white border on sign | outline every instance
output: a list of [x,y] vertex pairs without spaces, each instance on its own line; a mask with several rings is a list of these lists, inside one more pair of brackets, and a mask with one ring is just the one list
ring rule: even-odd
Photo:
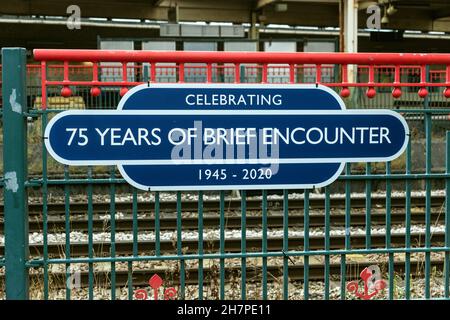
[[[278,110],[257,111],[253,110],[149,110],[100,111],[90,110],[71,110],[62,112],[56,115],[49,123],[46,128],[44,136],[47,149],[49,152],[57,161],[67,165],[174,165],[205,164],[255,164],[284,163],[288,164],[301,163],[319,163],[358,162],[384,162],[391,161],[403,153],[407,146],[409,134],[409,129],[407,124],[403,117],[396,112],[389,110],[367,110],[362,110]],[[394,154],[388,157],[371,157],[331,158],[300,158],[278,159],[274,160],[266,159],[192,159],[188,160],[184,159],[169,160],[165,159],[145,160],[67,160],[57,155],[52,146],[49,138],[52,127],[61,118],[72,115],[91,116],[91,115],[120,116],[135,116],[168,115],[181,116],[202,115],[213,116],[236,115],[240,116],[273,115],[290,115],[294,116],[309,115],[333,115],[337,116],[352,115],[386,115],[395,117],[401,122],[405,131],[405,139],[400,149]]]
[[272,185],[265,184],[243,185],[197,185],[193,186],[189,185],[183,186],[158,186],[154,187],[140,184],[136,182],[131,178],[128,175],[122,166],[118,166],[119,172],[128,183],[137,188],[141,190],[150,191],[182,191],[215,190],[246,190],[291,189],[305,189],[320,188],[328,185],[335,181],[339,176],[344,169],[345,163],[340,163],[339,167],[334,175],[327,180],[316,184],[270,184]]
[[[182,84],[178,83],[162,84],[151,83],[140,85],[132,88],[123,96],[118,105],[117,109],[113,111],[77,110],[66,111],[58,114],[51,119],[45,130],[44,137],[45,144],[48,151],[58,162],[75,165],[117,165],[120,173],[128,183],[137,188],[148,191],[211,190],[231,190],[235,189],[248,190],[275,189],[306,189],[323,187],[330,184],[336,180],[341,173],[344,167],[346,162],[358,162],[363,161],[371,162],[380,161],[382,162],[389,161],[399,156],[405,149],[408,143],[409,135],[409,129],[404,118],[397,113],[390,110],[346,110],[345,104],[339,95],[332,89],[323,85],[317,84],[224,84],[220,83],[212,84],[184,83]],[[124,113],[130,114],[163,114],[186,115],[190,114],[225,115],[236,114],[236,112],[245,116],[245,111],[251,115],[260,114],[341,114],[345,113],[352,114],[389,114],[394,116],[400,120],[404,127],[406,135],[404,143],[401,149],[394,155],[388,158],[370,158],[358,159],[354,158],[346,159],[332,159],[333,161],[328,161],[320,162],[320,159],[314,159],[314,163],[341,163],[335,174],[329,179],[323,182],[316,184],[282,184],[266,185],[262,184],[248,185],[209,185],[153,187],[139,184],[130,178],[123,168],[123,165],[133,165],[128,163],[118,162],[101,161],[95,162],[71,162],[65,163],[64,160],[57,155],[52,148],[48,138],[53,123],[62,117],[72,114],[80,114],[84,115],[88,114],[113,115],[117,114],[124,115]],[[340,106],[341,110],[272,110],[256,109],[248,110],[213,110],[209,109],[199,110],[187,110],[181,108],[177,110],[122,110],[123,106],[130,96],[138,91],[159,88],[169,88],[173,89],[184,88],[200,89],[205,88],[230,89],[313,89],[325,91],[335,98]],[[295,159],[294,163],[300,163],[297,161],[302,159]],[[307,163],[311,163],[311,159],[307,159]],[[258,163],[261,163],[261,159],[259,159]],[[209,164],[211,160],[207,160]]]
[[147,84],[141,84],[130,89],[121,99],[116,110],[122,110],[124,104],[132,95],[139,91],[143,90],[162,89],[166,88],[173,89],[202,89],[206,88],[225,89],[237,89],[235,90],[244,89],[292,89],[290,90],[315,89],[325,91],[334,97],[339,103],[341,110],[345,110],[346,108],[345,104],[337,92],[326,86],[319,84],[249,84],[213,83],[208,84],[200,83],[170,83],[166,84],[156,83],[151,83]]
[[[229,89],[280,89],[294,89],[298,90],[307,89],[313,89],[325,91],[335,98],[342,110],[346,110],[345,104],[339,95],[335,91],[328,87],[320,84],[245,84],[241,83],[237,84],[209,83],[210,84],[198,83],[170,83],[166,84],[156,83],[149,83],[136,86],[131,89],[123,96],[118,105],[117,110],[122,110],[123,106],[130,96],[141,90],[149,90],[161,88],[171,88],[169,89],[186,88],[199,89],[206,88]],[[338,178],[345,166],[345,162],[341,162],[338,170],[331,178],[324,182],[314,185],[310,184],[282,185],[279,184],[275,185],[240,185],[218,186],[205,185],[203,186],[187,186],[165,187],[159,187],[153,188],[149,186],[138,184],[128,176],[122,165],[118,165],[119,171],[126,181],[133,186],[141,190],[162,191],[173,191],[184,190],[188,191],[195,190],[223,190],[225,187],[228,191],[237,189],[246,190],[271,189],[308,189],[316,187],[322,187],[330,184]]]
[[[325,91],[335,98],[342,110],[346,109],[344,101],[341,98],[335,91],[328,87],[320,84],[274,84],[244,83],[152,83],[148,84],[143,84],[132,88],[124,95],[117,106],[117,110],[122,110],[123,106],[130,96],[141,90],[149,90],[161,88],[171,88],[169,89],[186,88],[199,89],[206,88],[229,89],[243,89],[247,88],[252,89],[294,89],[298,90],[307,89],[315,89]],[[328,180],[316,185],[307,184],[285,185],[275,184],[277,185],[253,185],[249,186],[243,185],[221,186],[213,186],[209,185],[201,186],[190,186],[162,187],[152,188],[148,186],[137,183],[128,176],[122,165],[117,166],[120,173],[128,183],[137,188],[142,190],[163,191],[177,191],[181,188],[186,191],[197,190],[222,190],[225,188],[228,190],[250,190],[263,188],[268,190],[273,189],[308,189],[316,187],[319,188],[331,184],[338,178],[345,166],[345,162],[341,162],[339,168],[333,176]]]

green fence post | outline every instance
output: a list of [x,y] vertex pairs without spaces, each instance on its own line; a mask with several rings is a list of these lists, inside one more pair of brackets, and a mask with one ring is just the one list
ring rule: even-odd
[[29,286],[28,271],[26,265],[29,257],[28,236],[28,215],[27,192],[25,185],[27,178],[27,141],[26,118],[23,113],[27,111],[26,80],[26,50],[22,48],[2,48],[2,64],[3,68],[2,79],[3,111],[3,154],[5,186],[4,191],[4,216],[6,284],[6,299],[29,299]]

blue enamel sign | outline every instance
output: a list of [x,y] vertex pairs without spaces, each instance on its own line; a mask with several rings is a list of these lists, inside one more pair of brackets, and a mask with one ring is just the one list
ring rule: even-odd
[[117,165],[124,178],[135,187],[145,190],[275,189],[280,188],[310,188],[328,185],[338,177],[346,162],[362,162],[391,161],[404,152],[408,141],[409,131],[406,122],[399,114],[389,110],[345,110],[345,105],[338,95],[329,88],[318,85],[197,85],[189,84],[155,85],[136,86],[123,97],[116,111],[75,110],[62,112],[51,119],[45,131],[45,141],[48,152],[59,162],[70,165]]

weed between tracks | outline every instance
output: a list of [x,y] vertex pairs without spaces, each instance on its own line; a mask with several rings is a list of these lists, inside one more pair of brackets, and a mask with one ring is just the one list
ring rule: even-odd
[[[127,263],[114,263],[117,271],[132,271],[134,280],[139,276],[135,273],[144,270],[148,271],[144,274],[146,280],[154,274],[148,269],[161,270],[165,288],[175,286],[178,293],[182,292],[178,282],[180,274],[180,262],[175,261],[169,263],[159,264],[134,262],[130,270]],[[356,255],[348,255],[346,259],[346,278],[344,285],[350,281],[359,279],[359,271],[366,266],[363,260],[369,258],[373,261],[377,261],[384,280],[388,281],[388,255],[376,255],[360,257]],[[225,259],[225,265],[227,269],[224,290],[226,299],[241,299],[241,281],[242,271],[239,267],[241,259]],[[262,299],[262,263],[260,258],[247,259],[247,274],[246,291],[247,299]],[[94,280],[93,289],[94,299],[111,299],[111,264],[101,264],[97,263],[93,265],[94,271]],[[209,260],[204,260],[205,275],[204,280],[204,299],[220,299],[219,264],[219,259]],[[268,258],[268,266],[279,265],[268,274],[267,294],[269,299],[282,299],[284,290],[282,272],[282,258]],[[65,271],[65,265],[52,265],[48,270],[49,299],[66,299],[66,290],[63,286],[66,280]],[[424,298],[425,281],[422,267],[424,254],[411,254],[411,260],[417,261],[410,276],[410,299],[420,299]],[[30,269],[30,299],[44,299],[44,277],[42,268]],[[323,257],[318,257],[317,261],[310,261],[309,299],[324,299],[325,286],[323,281],[316,280],[314,274],[314,264],[323,261]],[[442,271],[436,267],[432,267],[430,278],[431,298],[443,297],[444,289],[444,280]],[[405,299],[405,290],[406,284],[404,270],[394,273],[392,290],[394,299]],[[304,282],[296,279],[295,275],[289,277],[288,290],[288,299],[305,299]],[[339,272],[330,270],[330,299],[341,299],[341,289],[342,283]],[[186,278],[185,295],[186,299],[198,299],[198,284],[191,284],[197,280],[190,277],[190,272],[186,271]],[[71,299],[89,299],[88,292],[86,287],[71,289]],[[124,283],[117,286],[115,290],[118,299],[128,299],[128,283]],[[133,291],[139,288],[148,290],[149,296],[153,299],[152,292],[147,284],[141,281],[138,285],[133,286]],[[198,267],[198,261],[187,260],[185,264],[186,270],[192,270]],[[88,264],[71,264],[72,270],[87,271]],[[375,299],[389,299],[389,288],[377,295]],[[293,258],[288,267],[293,267],[301,263],[302,259]],[[340,264],[340,256],[330,256],[331,263]],[[0,285],[0,299],[4,299],[4,286],[3,281]],[[404,261],[404,256],[395,254],[394,261]],[[432,254],[431,260],[443,259],[442,255]],[[345,299],[355,299],[354,295],[346,291]],[[159,296],[162,300],[163,292],[161,288]]]
[[[231,277],[229,282],[225,286],[226,299],[241,299],[241,290],[239,278],[239,273],[235,277]],[[304,284],[300,281],[290,281],[288,287],[288,298],[294,300],[301,300],[305,298],[304,293]],[[411,284],[410,299],[424,299],[424,279],[411,277]],[[310,281],[308,299],[316,300],[324,299],[324,282],[320,281]],[[437,298],[443,297],[443,273],[439,273],[431,279],[431,298]],[[281,281],[277,281],[268,284],[268,300],[278,300],[283,298],[283,286]],[[405,299],[405,282],[401,275],[396,274],[394,281],[394,299]],[[260,283],[247,283],[247,299],[261,299]],[[337,300],[341,299],[340,281],[334,278],[330,283],[329,297],[333,300]],[[94,299],[110,299],[110,288],[95,286],[93,290],[94,294]],[[185,290],[185,298],[188,300],[194,300],[198,299],[198,285],[186,285]],[[84,299],[88,299],[88,292],[86,287],[81,289],[73,290],[71,298],[75,300]],[[204,285],[204,299],[217,299],[217,295],[212,292],[217,289],[212,286]],[[66,290],[62,289],[49,291],[49,299],[65,299]],[[124,286],[116,289],[117,299],[123,300],[128,299],[128,288]],[[32,299],[43,299],[42,289],[37,286],[32,286],[31,291]],[[383,290],[374,299],[384,300],[389,298],[388,290]],[[144,289],[148,290],[150,299],[153,299],[152,291],[146,286],[137,286],[132,289]],[[354,295],[346,291],[345,295],[345,299],[350,300],[356,299]],[[159,290],[159,299],[162,299],[163,290]]]

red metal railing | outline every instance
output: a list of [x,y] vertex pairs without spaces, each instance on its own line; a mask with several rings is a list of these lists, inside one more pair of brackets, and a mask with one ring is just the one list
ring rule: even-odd
[[188,62],[195,63],[246,63],[303,64],[365,64],[369,65],[416,64],[420,65],[445,64],[450,64],[450,56],[446,54],[393,53],[308,53],[262,52],[213,52],[191,51],[143,51],[121,50],[87,50],[53,49],[34,49],[34,58],[39,61],[75,61],[82,62],[86,61],[99,62],[167,62],[184,63]]
[[[80,76],[87,79],[92,77],[93,69],[93,65],[77,65],[69,64],[69,78]],[[103,65],[98,66],[99,74],[112,77],[117,77],[122,75],[122,66],[112,66]],[[175,76],[179,67],[175,66],[157,65],[155,69],[156,75],[167,76]],[[394,79],[395,67],[391,66],[378,66],[374,65],[374,76],[388,76]],[[212,67],[214,75],[234,76],[235,66],[216,65]],[[275,76],[289,76],[290,66],[269,66],[267,68],[268,74]],[[49,65],[47,71],[48,78],[58,78],[63,79],[64,69],[64,65]],[[399,67],[401,76],[420,76],[420,66],[413,66],[403,65]],[[295,68],[297,74],[301,74],[310,77],[316,77],[316,66],[311,66],[297,65]],[[429,70],[430,80],[445,85],[445,80],[446,70]],[[41,66],[36,64],[29,64],[27,67],[27,76],[32,79],[40,79]],[[184,68],[186,74],[197,75],[201,75],[206,74],[207,66],[189,66]],[[258,75],[258,71],[262,70],[262,66],[246,65],[245,69],[247,76],[254,76]],[[127,66],[128,74],[135,76],[139,74],[143,74],[143,65],[137,65],[135,66]],[[322,75],[334,75],[334,66],[330,65],[322,66],[321,67]],[[369,66],[360,65],[357,73],[360,77],[369,74]],[[0,74],[2,68],[0,64]]]
[[[450,97],[450,54],[411,54],[389,53],[279,53],[257,52],[208,52],[162,51],[66,50],[38,49],[33,51],[35,59],[41,62],[40,69],[42,93],[42,108],[46,109],[46,87],[62,86],[61,95],[68,96],[72,93],[69,86],[85,86],[92,87],[91,92],[93,96],[99,95],[101,86],[120,87],[120,95],[125,94],[130,86],[142,84],[143,64],[148,64],[150,82],[156,82],[158,76],[167,75],[175,78],[177,82],[184,83],[187,76],[204,75],[204,82],[214,82],[218,75],[230,78],[229,82],[241,83],[241,72],[253,78],[254,82],[273,82],[273,77],[283,77],[285,83],[300,83],[313,82],[339,88],[342,96],[347,98],[350,94],[350,87],[367,88],[366,94],[368,98],[373,98],[377,93],[376,89],[381,87],[392,88],[392,96],[397,99],[402,95],[402,87],[417,87],[420,99],[428,95],[427,87],[445,87],[443,93],[446,99]],[[357,77],[351,82],[348,76],[349,69],[355,64]],[[427,80],[427,66],[436,66],[442,69],[429,71]],[[71,65],[75,62],[90,63],[87,65]],[[29,69],[36,69],[35,65]]]

